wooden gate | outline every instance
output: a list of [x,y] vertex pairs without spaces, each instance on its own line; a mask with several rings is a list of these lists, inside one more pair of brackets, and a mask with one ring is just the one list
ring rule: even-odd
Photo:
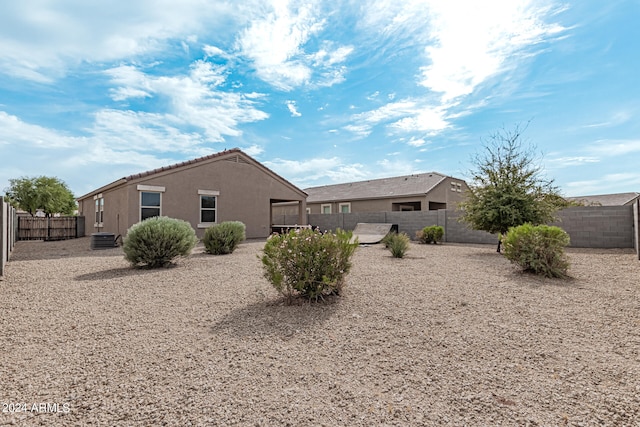
[[84,224],[79,224],[79,218],[84,219],[84,217],[70,216],[72,217],[40,217],[18,216],[18,240],[62,240],[80,237],[83,235]]

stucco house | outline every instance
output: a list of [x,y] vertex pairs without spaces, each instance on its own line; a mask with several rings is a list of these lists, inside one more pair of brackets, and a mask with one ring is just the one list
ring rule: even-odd
[[315,214],[397,211],[417,211],[447,209],[452,209],[464,199],[468,186],[464,180],[448,176],[435,172],[417,174],[324,186],[308,188],[304,190],[308,195],[306,203],[308,213]]
[[262,238],[270,235],[272,224],[272,205],[282,202],[290,202],[299,216],[299,224],[306,224],[306,193],[238,149],[231,149],[218,153],[122,178],[77,198],[79,215],[86,216],[85,234],[106,232],[124,236],[129,227],[140,221],[152,216],[166,216],[185,220],[190,223],[200,237],[204,236],[204,230],[211,225],[225,221],[242,221],[246,226],[246,238]]

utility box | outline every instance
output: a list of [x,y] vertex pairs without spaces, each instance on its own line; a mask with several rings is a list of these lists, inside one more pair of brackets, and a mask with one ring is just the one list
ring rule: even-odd
[[91,233],[91,250],[102,249],[109,249],[115,247],[115,234],[106,232],[101,232],[97,233]]

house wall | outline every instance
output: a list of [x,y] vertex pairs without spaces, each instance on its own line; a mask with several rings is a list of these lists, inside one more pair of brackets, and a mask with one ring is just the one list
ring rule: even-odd
[[[307,203],[311,214],[321,214],[321,205],[331,204],[331,213],[339,213],[339,205],[342,203],[351,203],[351,213],[378,212],[390,212],[394,211],[394,204],[404,204],[420,202],[421,206],[421,211],[429,211],[429,202],[445,204],[447,209],[455,209],[458,203],[464,199],[467,188],[466,182],[452,178],[447,178],[438,184],[425,195],[406,197],[380,198],[360,200],[342,200],[329,202]],[[279,215],[286,215],[291,213],[283,206],[273,212]],[[461,191],[451,191],[451,182],[457,183],[461,183]]]
[[[338,228],[353,230],[358,222],[369,223],[389,223],[398,224],[398,231],[407,233],[411,238],[415,238],[415,232],[426,226],[439,225],[445,228],[444,241],[454,243],[497,244],[498,236],[485,232],[470,229],[467,225],[459,220],[462,212],[453,210],[432,211],[359,213],[343,214],[311,214],[308,218],[308,223],[323,230],[334,230]],[[551,224],[561,227],[570,235],[570,247],[601,248],[634,248],[638,225],[635,225],[633,206],[592,206],[567,208],[557,213],[559,220]]]
[[[196,163],[131,180],[114,190],[102,193],[105,200],[104,227],[99,230],[124,235],[127,229],[140,220],[140,196],[139,185],[164,187],[161,197],[161,215],[185,220],[191,224],[200,238],[204,235],[205,226],[198,227],[200,220],[200,197],[197,190],[218,191],[217,200],[217,222],[230,221],[242,221],[246,226],[246,238],[256,238],[267,237],[271,231],[271,199],[298,200],[303,214],[305,207],[305,195],[255,165],[244,160],[236,161],[235,155],[232,159],[217,159],[213,161]],[[93,218],[95,210],[90,200],[90,206],[83,200],[83,207],[88,218]],[[86,222],[91,226],[89,232],[96,232],[93,219]]]

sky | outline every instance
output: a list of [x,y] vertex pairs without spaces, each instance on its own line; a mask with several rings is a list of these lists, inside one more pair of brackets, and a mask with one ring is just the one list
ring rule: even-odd
[[77,197],[126,176],[237,147],[300,188],[433,171],[469,180],[474,158],[494,133],[524,127],[523,141],[535,147],[545,178],[552,179],[566,197],[640,191],[640,24],[640,0],[581,1],[453,0],[320,0],[316,1],[114,0],[25,0],[0,2],[0,195],[12,179],[45,175],[62,179]]

